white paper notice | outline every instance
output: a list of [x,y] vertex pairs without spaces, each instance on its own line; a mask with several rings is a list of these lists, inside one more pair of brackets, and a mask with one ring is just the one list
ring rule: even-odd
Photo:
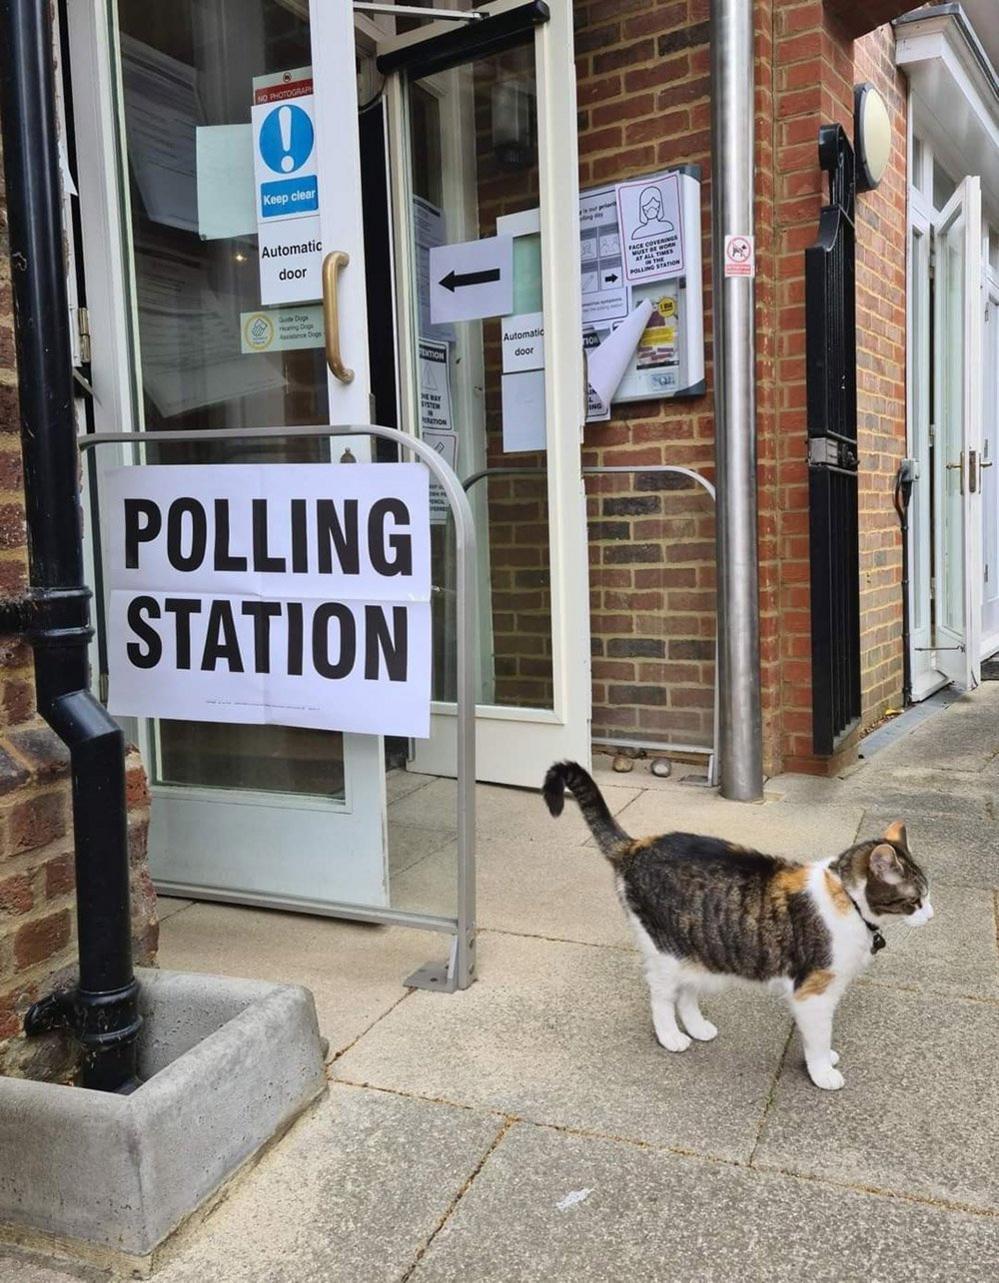
[[624,255],[624,270],[628,281],[634,283],[649,280],[660,280],[682,275],[685,270],[679,176],[675,173],[663,177],[620,184],[616,189]]
[[214,465],[130,467],[111,471],[103,491],[111,533],[108,550],[110,709],[116,714],[244,724],[270,724],[422,738],[429,734],[431,657],[428,469],[420,463],[332,465]]
[[253,145],[251,126],[247,124],[197,127],[196,134],[197,185],[199,235],[205,240],[249,236],[257,232],[257,223],[255,203]]
[[[260,294],[262,305],[308,301],[321,298],[321,228],[319,212],[314,100],[310,75],[277,87],[255,83],[251,114],[255,176],[255,197],[260,265]],[[286,74],[298,76],[308,69]]]
[[[457,471],[458,451],[458,434],[452,431],[424,430],[421,434],[422,440],[439,454],[453,470]],[[450,506],[444,488],[438,481],[431,479],[430,486],[430,524],[446,524]]]
[[544,369],[544,317],[542,312],[506,316],[502,322],[502,372],[507,373]]
[[513,310],[513,238],[509,236],[496,236],[475,241],[436,246],[429,251],[430,320],[433,324],[506,315]]
[[546,448],[545,389],[545,374],[543,369],[503,375],[501,379],[503,440],[503,450],[508,453],[541,450]]
[[579,202],[580,220],[582,319],[584,325],[595,325],[625,317],[628,312],[628,291],[623,271],[616,189],[610,187],[580,194]]
[[609,405],[636,351],[653,309],[650,300],[644,300],[631,314],[596,347],[587,352],[587,381],[603,404]]
[[421,429],[424,435],[427,429],[448,430],[452,429],[452,416],[450,390],[449,357],[449,344],[422,338],[419,342],[420,376]]

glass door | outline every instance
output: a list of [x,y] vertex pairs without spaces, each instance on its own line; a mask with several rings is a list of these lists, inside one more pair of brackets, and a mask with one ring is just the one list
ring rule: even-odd
[[[353,8],[339,0],[183,0],[165,6],[141,0],[104,0],[69,8],[81,189],[93,350],[94,424],[97,431],[241,428],[367,423],[370,415]],[[169,719],[130,727],[142,749],[153,792],[149,861],[162,892],[320,910],[335,903],[385,905],[388,896],[383,751],[380,738],[290,728],[238,726]],[[176,444],[98,451],[98,469],[123,463],[326,462],[332,466],[369,459],[369,439]],[[324,250],[348,255],[338,284],[343,362],[355,372],[350,383],[331,378],[324,358],[320,268]],[[294,221],[267,222],[268,203],[300,202]]]
[[[403,425],[440,449],[465,481],[477,520],[479,575],[478,631],[480,662],[476,771],[481,780],[536,788],[554,758],[590,759],[590,662],[585,501],[580,468],[581,427],[585,413],[581,325],[575,96],[571,3],[554,0],[547,14],[513,40],[481,40],[487,22],[469,24],[465,52],[452,34],[450,53],[441,47],[446,25],[438,22],[379,46],[382,65],[394,65],[389,94]],[[414,744],[410,769],[436,775],[454,775],[453,534],[442,511],[434,532],[436,601],[434,714],[431,739]],[[516,7],[501,1],[476,7],[495,18]]]
[[967,689],[977,684],[980,666],[981,589],[981,384],[982,376],[981,213],[980,180],[970,176],[961,183],[936,218],[934,233],[935,254],[933,364],[934,445],[933,454],[935,595],[934,642],[938,669],[957,685]]
[[983,553],[982,568],[982,627],[981,658],[988,658],[999,650],[999,355],[999,270],[999,237],[996,237],[996,267],[991,266],[986,276],[986,305],[983,335],[983,434],[981,472]]

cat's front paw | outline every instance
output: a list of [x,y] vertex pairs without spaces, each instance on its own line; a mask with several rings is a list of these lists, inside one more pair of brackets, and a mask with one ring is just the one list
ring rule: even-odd
[[675,1034],[671,1033],[663,1036],[656,1035],[658,1041],[662,1047],[671,1052],[682,1052],[687,1050],[691,1044],[692,1039],[678,1030]]
[[830,1050],[830,1062],[832,1066],[836,1066],[839,1063],[840,1057],[838,1052],[834,1050]]
[[831,1065],[818,1067],[808,1066],[809,1075],[814,1085],[825,1090],[834,1091],[842,1088],[845,1081],[843,1075]]
[[698,1041],[710,1041],[717,1037],[718,1029],[711,1021],[703,1020],[693,1023],[688,1020],[684,1021],[688,1032],[692,1038]]

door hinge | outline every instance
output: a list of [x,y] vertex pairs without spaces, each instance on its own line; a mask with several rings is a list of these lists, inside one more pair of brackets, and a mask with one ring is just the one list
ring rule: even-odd
[[79,354],[80,364],[88,364],[91,360],[91,338],[89,320],[89,310],[82,306],[76,309],[77,330],[79,342]]
[[989,564],[985,562],[984,569],[984,582],[987,583],[989,582]]

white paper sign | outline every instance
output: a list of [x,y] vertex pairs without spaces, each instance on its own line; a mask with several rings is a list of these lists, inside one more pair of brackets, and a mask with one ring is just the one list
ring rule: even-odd
[[[453,470],[457,471],[458,451],[458,434],[452,431],[425,430],[421,434],[422,440],[439,454]],[[446,524],[450,507],[444,488],[438,481],[431,479],[430,486],[430,520],[432,524]]]
[[512,315],[502,320],[502,373],[513,373],[521,371],[543,369],[545,361],[544,350],[544,317],[542,312]]
[[593,389],[602,405],[609,405],[625,373],[635,354],[653,309],[649,300],[643,300],[629,316],[596,347],[587,351],[587,375],[589,386]]
[[755,252],[754,237],[747,235],[727,235],[724,244],[724,276],[729,277],[746,276],[744,277],[755,277]]
[[420,377],[421,429],[424,436],[427,430],[451,430],[452,418],[450,388],[450,351],[448,343],[422,338],[419,342]]
[[666,279],[684,274],[685,267],[679,177],[674,173],[663,177],[620,184],[617,191],[625,274],[630,283]]
[[109,521],[109,612],[110,710],[116,714],[244,724],[272,724],[421,738],[429,736],[431,659],[428,470],[422,464],[405,464],[144,466],[111,471],[104,492]]
[[298,77],[279,86],[255,82],[251,121],[253,144],[261,301],[263,305],[311,300],[321,298],[321,243],[314,110],[311,75],[306,68],[286,75]]
[[579,194],[581,260],[582,320],[584,325],[595,325],[612,320],[624,318],[628,312],[628,290],[623,271],[616,189],[608,188]]
[[475,241],[436,246],[429,249],[430,319],[433,324],[506,315],[513,310],[513,238],[509,236],[496,236]]
[[546,448],[545,383],[544,370],[533,370],[519,373],[501,375],[502,430],[503,450],[508,453],[541,450]]

